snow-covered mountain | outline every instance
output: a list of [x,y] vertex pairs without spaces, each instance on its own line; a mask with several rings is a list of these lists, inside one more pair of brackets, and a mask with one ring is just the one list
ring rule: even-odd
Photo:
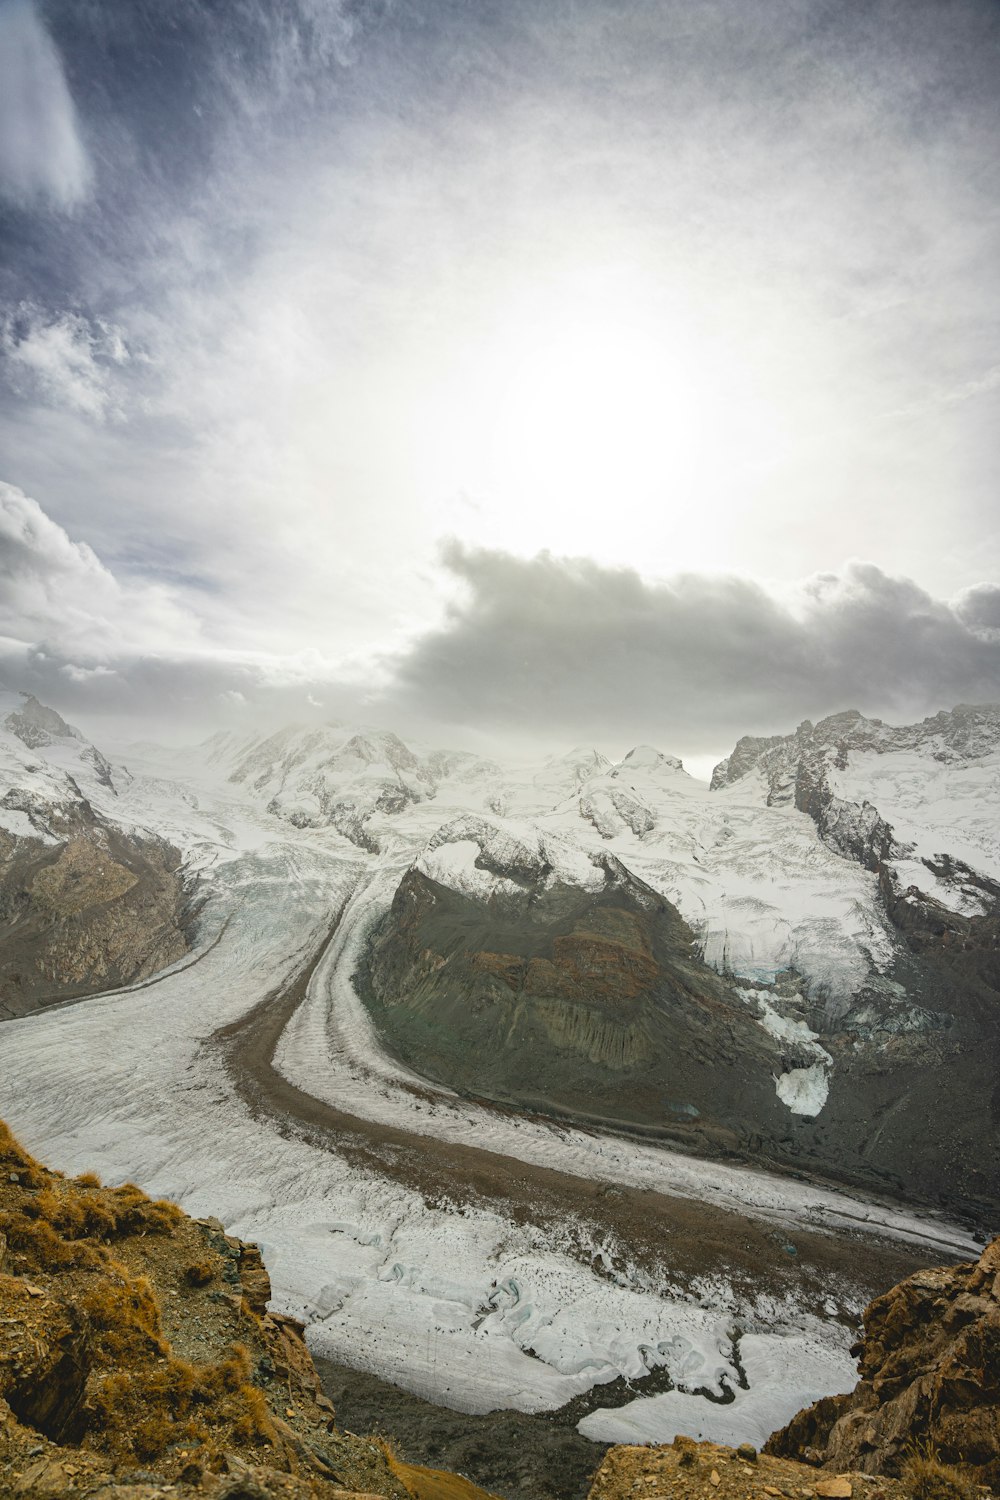
[[116,767],[76,729],[31,696],[0,690],[0,1017],[20,1014],[41,1004],[140,979],[164,967],[187,951],[183,925],[184,894],[177,851],[154,829],[121,826],[121,796],[132,780],[125,767]]
[[89,796],[118,793],[109,762],[81,733],[31,696],[0,688],[0,828],[16,837],[32,837],[47,841],[56,840],[58,831],[87,821],[91,816]]
[[[213,778],[234,801],[302,836],[334,838],[390,881],[369,925],[383,947],[369,994],[389,1049],[402,1049],[413,1069],[473,1090],[475,1056],[497,1057],[490,1093],[579,1113],[589,1090],[592,1114],[654,1126],[696,1148],[757,1152],[910,1194],[922,1191],[972,1203],[998,1196],[997,1176],[980,1147],[991,1137],[996,991],[986,960],[998,876],[1000,711],[963,708],[899,730],[850,712],[769,740],[741,740],[708,787],[689,776],[678,758],[641,744],[615,764],[586,746],[536,762],[511,763],[406,743],[392,732],[354,726],[290,727],[268,737],[217,736],[173,769],[178,779]],[[589,951],[591,994],[567,913],[585,930],[597,920],[608,861],[671,912],[672,956],[647,932],[660,957],[642,1023],[658,1040],[637,1043],[636,1019],[608,1013],[607,963],[629,966],[628,945]],[[702,1049],[695,1071],[668,1052],[639,1086],[639,1053],[650,1059],[679,1023],[665,977],[682,958],[700,965]],[[773,1104],[739,1113],[719,1062],[749,1025],[736,1053],[766,1086]],[[459,1023],[453,1005],[481,990],[492,995],[489,1025],[481,1034]],[[913,1154],[928,1108],[943,1089],[949,1096],[946,1123]],[[406,902],[448,908],[452,917],[407,926]],[[524,1041],[547,1007],[555,1050]],[[410,1011],[386,994],[406,971]],[[710,970],[722,981],[723,1008],[712,1017]],[[498,1019],[509,996],[514,1007],[506,1034]],[[606,1064],[614,1056],[633,1059],[632,1072]],[[537,989],[543,971],[555,992]]]
[[[314,1346],[457,1404],[553,1406],[617,1376],[667,1370],[674,1389],[613,1414],[643,1436],[668,1437],[683,1405],[697,1398],[701,1431],[756,1441],[815,1394],[854,1383],[845,1329],[902,1243],[964,1246],[963,1233],[934,1219],[934,1205],[990,1230],[1000,1214],[996,966],[997,710],[960,710],[899,732],[850,714],[772,741],[741,741],[709,789],[664,752],[640,745],[616,763],[586,747],[532,761],[449,752],[357,724],[216,737],[188,751],[131,746],[126,771],[40,707],[13,701],[1,729],[3,843],[21,861],[4,887],[4,922],[50,921],[49,887],[62,891],[48,934],[68,931],[76,888],[110,912],[145,837],[173,847],[201,903],[189,951],[137,985],[109,969],[98,999],[3,1024],[0,1088],[13,1127],[64,1168],[138,1179],[263,1241],[281,1306],[311,1321]],[[85,840],[89,860],[81,882],[65,853]],[[675,1252],[696,1216],[705,1216],[686,1261]],[[917,1214],[881,1202],[872,1192],[922,1205]],[[595,1436],[613,1420],[598,1409],[586,1421]],[[867,1191],[859,1200],[829,1186],[833,1178]]]
[[712,788],[737,785],[769,806],[795,806],[810,814],[826,844],[879,874],[887,906],[903,926],[920,923],[968,935],[968,920],[993,912],[1000,890],[1000,707],[958,706],[912,726],[893,727],[853,712],[835,715],[814,726],[806,720],[793,735],[767,740],[744,738],[713,773]]
[[244,787],[270,813],[299,828],[333,827],[361,849],[377,854],[386,835],[391,834],[392,820],[411,806],[434,797],[441,781],[484,783],[500,778],[499,766],[466,753],[435,750],[416,753],[392,732],[331,725],[318,728],[291,726],[265,738],[241,742],[226,734],[214,737],[203,746],[207,763],[226,766],[230,783]]
[[[762,1152],[887,1187],[963,1193],[972,1201],[994,1192],[976,1142],[989,1130],[996,988],[987,964],[1000,876],[1000,710],[960,708],[899,730],[848,712],[783,737],[741,740],[708,787],[687,775],[680,760],[645,744],[615,763],[586,746],[536,762],[512,763],[407,743],[391,731],[347,725],[291,726],[269,736],[219,734],[190,752],[135,749],[137,776],[113,765],[56,715],[31,700],[8,705],[6,817],[45,838],[55,815],[108,827],[153,828],[201,865],[219,832],[235,852],[248,817],[367,865],[393,886],[371,921],[384,957],[369,993],[389,1048],[403,1048],[411,1066],[447,1083],[447,1055],[464,1058],[451,1082],[475,1088],[466,1064],[486,1039],[448,1015],[455,995],[490,992],[489,1049],[508,1049],[495,1068],[494,1095],[580,1112],[589,1090],[593,1113],[739,1152]],[[606,872],[613,867],[634,890],[653,892],[661,912],[639,946],[659,954],[641,1024],[616,1014],[607,966],[630,967],[629,943],[587,951],[590,980],[574,933],[607,924]],[[702,965],[683,982],[699,999],[703,1043],[695,1073],[670,1052],[674,963]],[[777,1107],[733,1113],[734,1091],[716,1065],[750,1025],[735,1054],[760,1075]],[[928,1105],[929,1078],[951,1089],[950,1122],[914,1159],[909,1141]],[[423,923],[417,972],[404,903],[459,903],[447,924]],[[555,1050],[513,1042],[522,1017],[536,1023],[548,1005]],[[420,1023],[385,992],[404,970]],[[515,998],[509,1032],[498,1031],[497,1001]],[[221,790],[228,803],[225,825],[202,805]],[[638,1056],[662,1058],[639,1088]],[[446,1032],[462,1034],[464,1051],[439,1045]],[[633,1071],[607,1062],[632,1057]]]

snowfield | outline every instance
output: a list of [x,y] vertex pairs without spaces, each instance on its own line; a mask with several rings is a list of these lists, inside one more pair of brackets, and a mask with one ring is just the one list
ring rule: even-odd
[[80,786],[100,814],[126,827],[154,831],[181,850],[206,899],[193,953],[143,985],[52,1008],[2,1027],[0,1112],[26,1144],[54,1167],[137,1181],[262,1246],[274,1288],[275,1304],[310,1324],[310,1342],[317,1351],[464,1410],[550,1409],[619,1375],[633,1380],[665,1367],[676,1388],[613,1410],[597,1407],[580,1425],[587,1436],[624,1441],[670,1440],[678,1430],[727,1442],[759,1441],[815,1396],[850,1389],[855,1380],[847,1322],[861,1310],[850,1286],[831,1287],[826,1307],[749,1292],[718,1276],[692,1280],[613,1263],[601,1242],[581,1257],[579,1224],[519,1220],[457,1198],[438,1203],[388,1174],[349,1163],[334,1142],[295,1128],[279,1129],[266,1110],[250,1110],[213,1039],[315,963],[302,1001],[281,1035],[273,1065],[292,1086],[363,1122],[544,1166],[587,1181],[644,1188],[755,1216],[787,1234],[850,1229],[942,1252],[973,1252],[973,1242],[960,1229],[819,1186],[491,1110],[426,1084],[383,1054],[350,979],[371,926],[414,861],[434,879],[481,897],[502,892],[510,864],[551,870],[550,879],[599,886],[601,855],[611,854],[681,909],[708,961],[741,979],[758,1023],[816,1058],[774,1081],[789,1111],[810,1115],[823,1109],[831,1061],[811,1030],[753,987],[794,966],[805,984],[846,996],[889,960],[890,943],[872,875],[828,849],[795,808],[763,808],[739,783],[717,794],[687,776],[676,761],[643,748],[615,767],[591,752],[505,771],[490,762],[411,751],[394,737],[345,730],[289,731],[266,740],[218,737],[197,752],[132,750],[109,786],[97,766],[63,745],[50,757],[7,747],[0,788],[4,825],[22,834],[28,814],[4,794],[30,783],[33,797],[66,795],[65,770],[58,763],[74,752]]
[[847,769],[835,772],[831,782],[838,795],[849,801],[873,800],[907,854],[893,861],[901,887],[916,885],[954,910],[970,915],[984,911],[983,891],[936,877],[929,865],[939,864],[945,856],[1000,884],[1000,822],[995,815],[1000,803],[1000,750],[995,749],[966,763],[942,763],[915,750],[880,755],[872,752],[853,752]]

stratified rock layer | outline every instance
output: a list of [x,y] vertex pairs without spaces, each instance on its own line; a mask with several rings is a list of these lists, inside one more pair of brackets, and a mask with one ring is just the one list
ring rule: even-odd
[[963,1465],[981,1482],[1000,1488],[1000,1238],[987,1246],[978,1262],[918,1272],[875,1301],[866,1309],[859,1365],[861,1379],[853,1393],[826,1398],[802,1412],[768,1441],[767,1453],[875,1474],[898,1474],[913,1450],[930,1449],[946,1463]]
[[508,868],[501,896],[484,904],[411,868],[400,884],[388,915],[370,948],[366,972],[369,1001],[391,1047],[424,1074],[481,1096],[529,1107],[696,1136],[711,1149],[741,1149],[755,1131],[775,1138],[786,1129],[787,1112],[775,1094],[772,1075],[780,1069],[780,1050],[725,981],[693,954],[693,934],[675,910],[610,859],[601,890],[586,890]]

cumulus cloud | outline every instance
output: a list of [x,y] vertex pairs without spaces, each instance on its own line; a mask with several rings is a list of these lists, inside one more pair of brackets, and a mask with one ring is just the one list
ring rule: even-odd
[[963,591],[955,602],[955,610],[960,619],[971,628],[983,631],[1000,631],[1000,585],[984,582]]
[[504,733],[664,739],[668,746],[695,751],[747,732],[776,732],[800,720],[852,706],[877,714],[916,715],[964,701],[1000,699],[1000,642],[975,629],[968,611],[995,609],[1000,589],[984,585],[963,608],[935,599],[910,579],[892,577],[871,564],[859,563],[816,577],[778,597],[747,579],[689,574],[664,582],[646,582],[635,571],[544,554],[530,560],[451,544],[444,561],[465,588],[444,626],[395,659],[397,700],[453,725],[471,724]]
[[544,553],[530,559],[450,542],[442,555],[453,598],[442,621],[391,655],[348,656],[310,647],[283,650],[277,643],[232,644],[211,613],[211,600],[164,582],[113,572],[86,543],[74,540],[31,499],[10,485],[0,485],[0,676],[68,712],[119,716],[137,733],[206,732],[226,721],[260,729],[294,721],[334,718],[374,722],[443,742],[518,742],[536,749],[586,737],[612,749],[647,739],[685,755],[722,754],[741,733],[773,733],[850,706],[900,722],[959,702],[1000,700],[1000,584],[980,583],[949,604],[912,581],[859,561],[776,590],[742,577],[687,573],[665,580],[647,580],[633,570]]
[[21,203],[41,199],[66,210],[86,197],[92,174],[61,59],[32,0],[2,0],[0,7],[0,194]]
[[164,586],[153,582],[121,582],[101,561],[87,543],[74,540],[42,510],[38,503],[14,486],[0,482],[0,633],[29,644],[41,643],[72,656],[101,658],[121,650],[122,642],[159,647],[166,641],[195,644],[200,636],[196,619]]
[[361,713],[376,675],[369,669],[363,689],[354,684],[342,666],[311,647],[287,652],[233,648],[213,629],[207,608],[200,614],[181,587],[141,576],[121,576],[108,567],[87,543],[73,539],[35,501],[13,485],[0,483],[0,681],[31,692],[65,712],[116,718],[129,733],[186,734],[205,732],[236,717],[271,726],[303,717],[322,705],[315,693],[348,715]]

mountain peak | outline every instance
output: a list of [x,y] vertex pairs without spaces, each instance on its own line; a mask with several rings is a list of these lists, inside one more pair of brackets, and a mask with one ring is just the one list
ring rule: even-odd
[[632,748],[615,769],[616,771],[641,769],[649,771],[663,769],[678,771],[683,770],[683,764],[680,758],[661,752],[649,744],[640,744]]
[[8,709],[2,724],[30,748],[36,748],[51,743],[53,738],[83,741],[84,737],[76,728],[66,723],[56,711],[44,705],[32,694],[4,692],[0,697],[0,710]]

